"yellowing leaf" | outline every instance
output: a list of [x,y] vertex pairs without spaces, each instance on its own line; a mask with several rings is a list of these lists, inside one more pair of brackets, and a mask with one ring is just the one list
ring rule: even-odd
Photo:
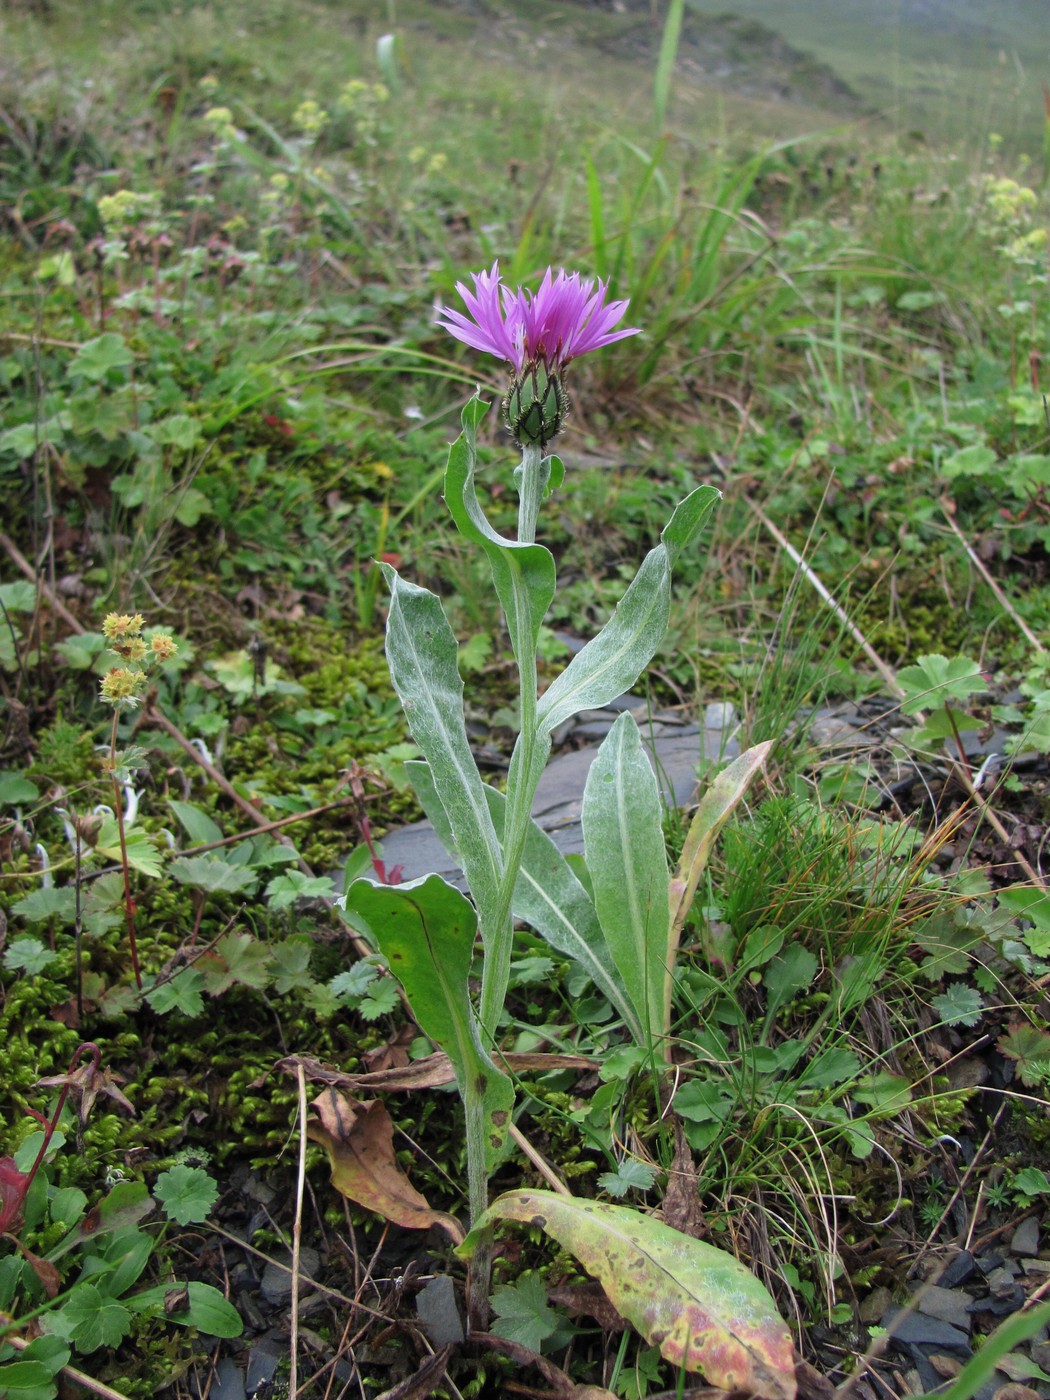
[[710,1384],[770,1400],[795,1400],[796,1386],[792,1337],[763,1285],[732,1256],[628,1208],[566,1197],[551,1192],[522,1190],[503,1194],[483,1213],[456,1254],[469,1259],[498,1220],[515,1220],[539,1226],[598,1278],[614,1306],[669,1363],[703,1373]]

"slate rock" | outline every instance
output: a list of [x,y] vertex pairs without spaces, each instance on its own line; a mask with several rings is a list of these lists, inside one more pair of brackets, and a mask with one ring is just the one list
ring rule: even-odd
[[1009,1247],[1012,1254],[1019,1256],[1038,1256],[1039,1248],[1040,1222],[1036,1216],[1032,1215],[1021,1221],[1012,1234]]
[[246,1400],[246,1388],[245,1373],[236,1365],[232,1359],[227,1357],[220,1360],[213,1375],[208,1393],[210,1400]]
[[[290,1299],[293,1287],[293,1276],[287,1269],[291,1262],[291,1255],[286,1253],[280,1261],[285,1267],[271,1261],[265,1266],[260,1285],[260,1291],[267,1301],[275,1305],[282,1305]],[[303,1275],[315,1276],[320,1266],[320,1257],[316,1250],[308,1246],[303,1246],[300,1252],[300,1270]]]
[[261,1389],[272,1381],[282,1355],[264,1343],[259,1343],[252,1346],[249,1352],[248,1363],[245,1378],[245,1388],[248,1396],[253,1396]]
[[905,1350],[911,1346],[925,1346],[941,1351],[971,1353],[967,1332],[953,1325],[918,1312],[906,1312],[900,1307],[894,1304],[885,1312],[881,1324],[892,1331],[889,1344],[896,1346],[898,1350]]
[[432,1345],[437,1348],[450,1344],[458,1345],[466,1339],[455,1296],[453,1280],[447,1275],[437,1275],[429,1281],[416,1297],[417,1314]]
[[977,1263],[972,1253],[968,1250],[961,1250],[949,1261],[937,1278],[937,1282],[940,1287],[946,1289],[953,1289],[965,1282],[973,1275],[977,1268]]
[[[732,704],[712,703],[705,708],[702,724],[684,723],[681,716],[670,712],[650,716],[636,697],[626,696],[612,702],[602,713],[614,716],[625,708],[632,708],[640,727],[643,743],[657,772],[661,792],[682,808],[693,802],[697,788],[697,769],[702,759],[709,762],[736,757],[740,750],[733,733],[739,721]],[[558,756],[549,763],[538,784],[532,815],[564,855],[583,852],[581,817],[584,784],[598,746],[593,745]],[[382,840],[382,854],[388,870],[400,865],[404,881],[435,872],[461,888],[465,887],[459,867],[448,855],[429,822],[418,822],[390,833]]]
[[932,1284],[924,1288],[919,1298],[918,1305],[919,1312],[927,1317],[934,1318],[958,1328],[965,1333],[969,1332],[972,1320],[967,1314],[968,1295],[952,1289]]

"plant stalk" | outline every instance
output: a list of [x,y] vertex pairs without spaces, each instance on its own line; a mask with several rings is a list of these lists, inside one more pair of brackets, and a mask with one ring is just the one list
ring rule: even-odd
[[[512,900],[528,830],[539,773],[535,773],[537,746],[537,664],[534,650],[527,655],[516,655],[519,679],[519,731],[511,760],[506,797],[507,804],[503,840],[503,873],[497,892],[491,925],[484,940],[486,955],[483,969],[479,1016],[483,1037],[488,1045],[494,1044],[508,989],[513,942]],[[537,445],[524,445],[519,480],[518,543],[534,544],[543,486],[542,469],[542,449]]]

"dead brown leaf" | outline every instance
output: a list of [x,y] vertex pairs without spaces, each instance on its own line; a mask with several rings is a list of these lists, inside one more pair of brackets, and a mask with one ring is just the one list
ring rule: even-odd
[[343,1195],[395,1224],[412,1229],[425,1229],[438,1224],[457,1245],[463,1241],[464,1231],[454,1217],[433,1210],[397,1165],[393,1145],[393,1124],[382,1102],[356,1103],[329,1088],[310,1106],[316,1116],[307,1121],[307,1136],[326,1148],[330,1161],[333,1185]]
[[[454,1071],[448,1056],[440,1052],[436,1052],[402,1067],[395,1066],[375,1072],[352,1074],[339,1071],[311,1057],[289,1056],[277,1062],[275,1068],[294,1075],[301,1065],[308,1080],[354,1091],[410,1091],[445,1086],[455,1081]],[[597,1069],[596,1061],[585,1056],[544,1053],[509,1053],[500,1057],[508,1068],[518,1073],[545,1073],[556,1070],[573,1069],[584,1071]]]
[[415,1374],[379,1395],[375,1400],[427,1400],[443,1377],[452,1351],[451,1346],[446,1346],[425,1360]]
[[666,1224],[686,1235],[697,1239],[702,1238],[704,1230],[704,1217],[700,1199],[697,1171],[681,1120],[674,1118],[675,1148],[673,1160],[668,1175],[668,1182],[663,1204],[663,1217]]

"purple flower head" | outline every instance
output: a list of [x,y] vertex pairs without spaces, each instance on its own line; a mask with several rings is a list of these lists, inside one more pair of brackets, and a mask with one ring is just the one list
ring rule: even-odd
[[527,365],[542,363],[555,375],[578,356],[638,333],[638,328],[612,329],[627,311],[627,300],[606,302],[608,285],[596,279],[583,280],[579,274],[548,268],[536,294],[520,287],[514,292],[502,282],[497,261],[490,271],[472,274],[474,292],[463,283],[456,284],[468,314],[444,308],[441,323],[449,333],[474,348],[511,363],[519,376]]

